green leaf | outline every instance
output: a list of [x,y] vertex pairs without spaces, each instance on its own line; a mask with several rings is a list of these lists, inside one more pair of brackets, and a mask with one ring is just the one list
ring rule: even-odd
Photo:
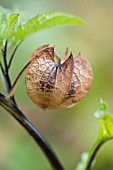
[[14,36],[15,34],[15,32],[17,28],[17,26],[19,14],[13,14],[9,16],[8,21],[8,25],[7,34],[7,38],[8,42],[10,42]]
[[45,29],[54,27],[58,26],[79,25],[85,25],[85,22],[81,19],[78,17],[74,15],[69,14],[60,12],[51,12],[44,14],[40,14],[36,16],[30,20],[26,23],[22,25],[18,28],[16,33],[15,38],[14,44],[16,45],[27,37],[37,32]]
[[7,11],[3,8],[0,6],[0,48],[4,47],[3,46],[4,41],[6,38],[7,22],[8,23]]
[[98,139],[99,140],[103,142],[113,138],[113,116],[108,114],[106,115],[101,119],[100,120],[100,129]]
[[[82,168],[82,170],[89,170],[91,168],[94,161],[94,159],[101,146],[106,142],[113,139],[113,116],[109,114],[105,114],[102,116],[100,116],[100,127],[98,137],[95,143],[91,149],[88,155],[88,158],[86,159],[82,159],[77,166],[76,170],[81,170],[81,166]],[[99,115],[100,113],[101,115],[101,111],[105,112],[105,111],[107,107],[107,106],[106,102],[105,102],[101,100],[100,103],[99,109],[97,110]]]
[[108,114],[105,115],[105,116],[100,119],[100,128],[98,137],[95,143],[91,149],[89,153],[88,161],[87,162],[86,167],[84,167],[84,170],[85,170],[89,169],[87,168],[91,166],[94,159],[101,146],[106,142],[112,139],[113,139],[113,116],[112,116]]

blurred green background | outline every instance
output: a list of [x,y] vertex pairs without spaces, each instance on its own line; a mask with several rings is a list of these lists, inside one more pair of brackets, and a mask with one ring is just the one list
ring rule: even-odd
[[[72,13],[79,16],[87,22],[87,26],[55,28],[38,33],[24,41],[17,51],[11,70],[12,82],[18,73],[29,59],[30,54],[39,46],[49,43],[55,45],[56,51],[62,56],[67,46],[73,52],[75,56],[80,52],[89,60],[93,68],[94,78],[93,86],[88,94],[79,104],[72,108],[52,111],[44,111],[39,108],[28,98],[25,87],[25,74],[21,79],[17,89],[15,95],[20,106],[29,118],[38,128],[51,144],[64,166],[66,170],[74,170],[75,166],[80,159],[81,152],[88,152],[95,141],[98,134],[99,124],[99,120],[94,117],[93,114],[98,106],[100,98],[103,98],[109,105],[108,112],[113,113],[113,36],[113,0],[105,0],[101,1],[97,0],[61,0],[32,0],[0,0],[0,4],[4,7],[17,10],[17,9],[21,10],[23,16],[27,18],[31,17],[39,13],[43,13],[56,10]],[[51,170],[51,167],[41,150],[26,132],[7,112],[0,108],[0,170],[38,170]],[[97,162],[93,169],[94,170],[113,170],[113,142],[111,141],[103,146],[97,155]],[[3,90],[3,86],[0,82],[0,89]]]

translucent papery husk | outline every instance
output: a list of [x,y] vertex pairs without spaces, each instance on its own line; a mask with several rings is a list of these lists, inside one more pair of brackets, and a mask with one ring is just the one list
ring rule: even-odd
[[[35,50],[31,57],[31,61],[27,69],[26,80],[26,86],[27,92],[29,96],[32,100],[34,102],[40,107],[44,109],[48,108],[49,109],[57,109],[61,108],[68,107],[78,102],[86,95],[90,88],[93,80],[93,75],[91,67],[88,61],[80,54],[74,59],[72,54],[72,52],[68,58],[67,55],[67,50],[64,57],[65,58],[66,58],[64,62],[62,63],[54,51],[54,47],[50,45],[45,45]],[[56,56],[59,61],[57,65],[57,63],[55,63],[55,60]]]

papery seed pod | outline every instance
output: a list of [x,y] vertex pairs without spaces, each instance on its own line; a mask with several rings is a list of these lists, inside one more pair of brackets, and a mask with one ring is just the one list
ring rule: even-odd
[[[26,80],[26,86],[27,92],[30,98],[40,107],[44,109],[48,108],[49,109],[57,109],[66,107],[70,107],[74,105],[80,101],[83,97],[85,97],[89,90],[92,84],[93,78],[93,76],[92,69],[88,61],[80,54],[75,58],[73,58],[72,52],[68,58],[68,50],[67,48],[64,56],[63,61],[61,61],[54,51],[54,47],[50,45],[45,45],[41,47],[35,50],[31,57],[31,61],[27,69]],[[56,63],[55,61],[57,58],[58,62]]]

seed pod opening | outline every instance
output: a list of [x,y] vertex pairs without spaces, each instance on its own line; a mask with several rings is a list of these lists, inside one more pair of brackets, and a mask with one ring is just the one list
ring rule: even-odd
[[[44,109],[48,108],[49,109],[57,109],[67,107],[69,107],[79,102],[88,92],[92,84],[93,78],[92,68],[91,67],[88,61],[80,54],[75,58],[73,58],[73,54],[71,53],[68,58],[68,50],[66,50],[63,60],[64,61],[61,61],[57,54],[54,51],[54,47],[51,45],[45,45],[35,50],[31,57],[30,63],[27,69],[26,80],[26,86],[27,92],[32,101],[34,102],[40,107]],[[56,64],[56,58],[58,62]]]

